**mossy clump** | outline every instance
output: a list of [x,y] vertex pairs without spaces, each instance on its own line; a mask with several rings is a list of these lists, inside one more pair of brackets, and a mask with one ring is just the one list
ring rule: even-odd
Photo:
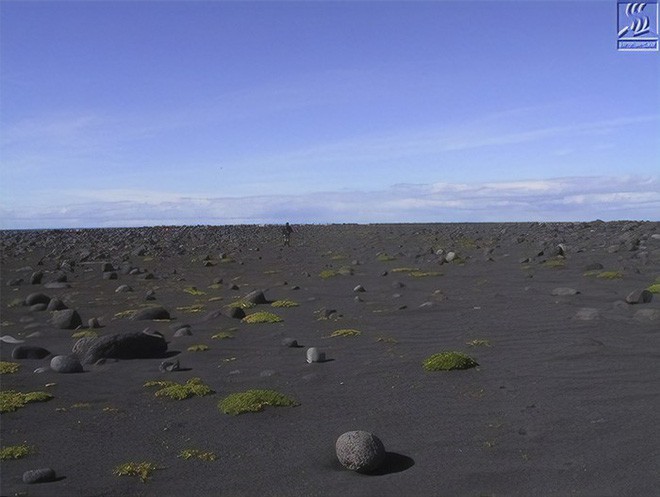
[[281,322],[284,320],[275,314],[267,312],[258,312],[245,316],[242,320],[243,322],[251,324],[268,323],[276,323]]
[[412,271],[408,274],[412,277],[426,277],[441,276],[442,274],[441,272],[435,271]]
[[0,374],[11,374],[16,373],[19,369],[21,364],[17,363],[4,361],[0,361]]
[[205,310],[205,305],[203,304],[191,304],[193,305],[177,307],[176,310],[186,313],[196,313],[201,312]]
[[554,258],[546,260],[543,264],[544,267],[552,268],[556,269],[560,269],[565,267],[566,263],[564,258],[560,256]]
[[184,449],[179,453],[178,457],[185,460],[194,459],[202,460],[207,461],[213,461],[217,459],[217,455],[210,451],[203,451],[196,449]]
[[230,339],[235,338],[233,334],[229,332],[223,331],[224,332],[219,332],[211,336],[212,339]]
[[660,294],[660,283],[656,283],[656,284],[651,285],[646,289],[652,293],[656,294]]
[[419,268],[409,267],[398,267],[391,269],[392,274],[393,273],[409,273],[419,271],[421,270]]
[[12,412],[23,407],[28,403],[37,402],[43,402],[53,399],[52,395],[41,391],[25,393],[10,390],[5,391],[0,391],[0,413]]
[[271,304],[272,307],[281,308],[288,308],[297,307],[300,305],[296,302],[291,300],[277,300]]
[[139,311],[136,309],[129,309],[131,310],[120,311],[122,312],[115,313],[114,317],[119,319],[126,318],[131,318]]
[[618,271],[602,271],[597,274],[596,277],[600,279],[608,279],[606,280],[620,279],[624,276],[622,272]]
[[0,448],[0,460],[12,460],[24,458],[32,452],[31,446],[23,445],[15,445],[13,446],[8,446]]
[[337,276],[339,275],[338,271],[334,270],[327,269],[320,272],[319,275],[322,279],[326,279]]
[[150,381],[144,384],[145,387],[162,387],[154,393],[156,397],[166,397],[175,400],[183,400],[195,396],[205,396],[214,393],[212,389],[203,383],[200,378],[193,378],[188,380],[185,384],[181,384],[169,381]]
[[330,337],[352,337],[360,335],[362,333],[358,330],[354,329],[339,329],[331,333]]
[[193,352],[209,351],[209,346],[204,344],[194,344],[196,345],[189,346],[186,351]]
[[251,302],[243,299],[239,299],[232,302],[226,305],[228,306],[225,307],[232,308],[249,309],[254,307],[257,305],[253,302]]
[[251,412],[259,412],[263,410],[265,406],[271,406],[282,407],[299,405],[295,400],[285,395],[275,391],[267,390],[252,389],[247,391],[231,394],[219,402],[218,406],[225,414],[236,415]]
[[462,369],[468,369],[476,366],[479,364],[468,356],[462,353],[450,351],[451,352],[443,352],[432,355],[426,359],[422,363],[424,370],[429,371],[444,371]]
[[154,464],[150,462],[129,462],[116,466],[113,472],[116,476],[137,476],[144,483],[153,472],[159,468]]
[[184,292],[189,294],[195,296],[205,295],[207,293],[203,291],[198,289],[194,286],[193,286],[182,289]]
[[99,336],[100,335],[96,332],[91,330],[83,330],[75,332],[71,335],[72,338],[77,339],[88,337],[95,338]]

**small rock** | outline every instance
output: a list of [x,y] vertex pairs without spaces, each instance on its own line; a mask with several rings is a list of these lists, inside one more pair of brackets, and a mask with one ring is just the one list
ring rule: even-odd
[[19,286],[25,281],[21,278],[14,278],[16,279],[12,279],[7,282],[7,286],[13,287],[14,286]]
[[44,273],[41,271],[35,271],[37,272],[33,272],[30,278],[30,284],[34,285],[39,284],[41,283]]
[[180,365],[178,360],[173,360],[175,361],[163,361],[159,366],[159,370],[162,372],[168,372],[179,371],[180,369]]
[[94,317],[95,318],[90,318],[88,321],[88,328],[93,329],[97,329],[101,327],[98,318]]
[[25,305],[28,306],[33,306],[31,305],[42,303],[47,305],[51,299],[46,295],[42,293],[30,293],[25,299]]
[[297,340],[292,338],[283,338],[281,342],[283,346],[288,347],[295,348],[299,346]]
[[61,373],[69,374],[70,373],[78,373],[84,371],[80,361],[76,355],[59,355],[52,358],[50,364],[51,369],[56,372]]
[[50,468],[41,468],[39,469],[29,470],[23,473],[23,482],[27,484],[31,484],[51,482],[56,480],[56,474],[54,470]]
[[145,295],[145,300],[150,301],[156,300],[155,291],[153,290],[148,290]]
[[642,304],[651,302],[653,298],[653,294],[648,290],[644,289],[642,290],[636,290],[630,293],[626,298],[626,302],[629,304]]
[[188,336],[192,336],[192,332],[190,327],[188,326],[184,326],[175,331],[175,332],[173,336],[178,338],[179,337]]
[[265,297],[264,292],[260,290],[256,290],[252,292],[251,292],[244,297],[244,301],[245,300],[254,304],[264,304],[268,303],[268,301]]
[[446,262],[451,262],[456,259],[456,253],[451,251],[447,253],[444,258]]
[[575,295],[581,293],[577,290],[572,288],[562,287],[558,287],[560,288],[555,288],[552,292],[553,297],[554,296],[564,296]]
[[112,264],[108,262],[106,262],[102,264],[101,270],[103,273],[110,272],[111,272],[115,270]]
[[371,433],[364,431],[351,431],[343,434],[338,438],[335,445],[337,458],[344,467],[350,470],[364,473],[368,473],[377,469],[383,462],[386,456],[386,452],[383,444],[380,439]]
[[362,285],[358,285],[352,290],[355,292],[364,292],[366,291],[364,287]]
[[317,347],[312,347],[307,350],[306,355],[308,363],[317,363],[324,362],[326,359],[325,353],[320,351]]
[[118,279],[118,276],[116,272],[112,271],[106,271],[108,272],[103,272],[103,274],[102,276],[104,280],[114,280]]
[[40,304],[35,304],[29,307],[29,311],[32,312],[39,312],[44,311],[47,309],[47,305],[43,303],[38,303]]
[[57,311],[67,309],[67,306],[60,299],[54,298],[50,300],[46,309],[49,311]]
[[242,308],[237,307],[233,307],[228,310],[228,313],[229,317],[236,319],[243,319],[246,315],[246,314]]
[[115,293],[124,293],[131,292],[134,290],[129,285],[125,284],[124,284],[122,285],[121,285],[115,289]]
[[583,320],[587,321],[597,319],[599,316],[599,311],[594,308],[581,308],[576,312],[575,318],[579,320]]
[[636,321],[643,322],[660,321],[660,310],[652,309],[641,309],[636,311],[633,317]]
[[603,264],[599,263],[595,262],[597,263],[591,263],[584,267],[585,271],[595,271],[604,269],[604,268]]
[[72,309],[67,309],[54,312],[50,322],[56,327],[60,329],[68,329],[72,330],[82,325],[82,321],[80,316],[78,312]]

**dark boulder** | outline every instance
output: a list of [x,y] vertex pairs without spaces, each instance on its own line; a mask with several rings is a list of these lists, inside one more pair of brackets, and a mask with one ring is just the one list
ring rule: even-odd
[[52,353],[44,348],[38,346],[26,345],[19,345],[13,349],[12,354],[12,359],[42,359],[46,357]]
[[150,358],[162,357],[167,350],[167,344],[164,338],[160,333],[145,331],[139,332],[129,332],[101,337],[91,343],[87,349],[83,360],[83,364],[93,364],[102,359],[127,359]]
[[169,320],[170,316],[169,312],[161,306],[152,306],[154,307],[149,307],[139,310],[131,319],[137,321],[144,320]]
[[51,322],[56,328],[73,330],[82,325],[82,321],[80,316],[76,310],[70,309],[63,309],[65,310],[54,311],[51,320]]

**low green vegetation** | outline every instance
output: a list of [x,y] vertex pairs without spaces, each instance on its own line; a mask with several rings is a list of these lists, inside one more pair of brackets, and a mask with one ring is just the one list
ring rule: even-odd
[[606,280],[620,279],[624,276],[622,272],[618,271],[602,271],[597,274],[596,277],[600,279],[608,279]]
[[144,483],[155,470],[159,469],[156,465],[150,462],[129,462],[116,466],[113,472],[116,476],[137,476]]
[[11,300],[7,305],[8,308],[15,308],[23,306],[25,301],[21,298],[15,298]]
[[543,262],[542,266],[549,268],[560,269],[565,267],[566,263],[565,259],[562,257],[556,257],[554,258],[548,259],[547,261]]
[[16,373],[19,369],[21,364],[17,363],[4,361],[0,361],[0,374],[11,374]]
[[250,412],[259,412],[263,410],[265,406],[285,407],[299,405],[294,399],[278,392],[271,390],[265,390],[253,389],[248,391],[231,394],[218,403],[218,407],[226,414],[233,415],[237,415]]
[[272,307],[281,308],[288,308],[297,307],[300,305],[296,302],[291,300],[277,300],[271,304]]
[[239,299],[232,302],[228,304],[227,305],[226,307],[230,308],[234,308],[249,309],[254,307],[257,305],[254,303],[243,299]]
[[134,316],[138,311],[139,310],[133,309],[129,309],[131,310],[127,310],[119,312],[114,315],[115,318],[120,318],[118,319],[125,318],[130,318]]
[[203,451],[196,449],[184,449],[179,453],[178,457],[185,460],[194,459],[202,460],[207,461],[213,461],[217,459],[217,455],[210,451]]
[[432,355],[426,359],[422,363],[424,370],[429,371],[443,371],[472,368],[478,365],[478,363],[468,356],[458,352],[449,351],[447,352],[443,352]]
[[660,294],[660,283],[656,283],[651,285],[647,288],[650,292],[656,294]]
[[230,339],[234,338],[234,335],[229,332],[223,331],[215,334],[210,337],[213,339]]
[[334,269],[327,269],[320,272],[319,275],[322,279],[327,279],[332,277],[341,276],[349,276],[354,274],[354,270],[349,267],[344,267],[336,270]]
[[26,404],[34,402],[43,402],[53,399],[52,395],[45,392],[38,391],[34,392],[24,393],[11,390],[0,391],[0,413],[12,412],[25,406]]
[[275,314],[267,312],[258,312],[245,316],[242,320],[243,322],[251,324],[270,323],[276,323],[284,321],[283,319]]
[[205,305],[203,304],[191,304],[193,305],[176,307],[176,310],[186,313],[196,313],[201,312],[205,310]]
[[360,335],[362,333],[358,330],[354,329],[339,329],[331,333],[330,337],[351,337]]
[[205,396],[214,393],[212,389],[203,383],[200,378],[193,378],[188,380],[185,384],[181,384],[170,381],[150,381],[144,384],[145,387],[160,387],[160,389],[155,392],[155,396],[169,398],[175,400],[183,400],[195,396]]
[[391,269],[392,274],[393,273],[409,273],[413,272],[420,271],[420,268],[406,267],[399,267]]
[[412,271],[408,274],[413,277],[426,277],[441,276],[442,274],[441,272],[435,271]]
[[31,446],[23,445],[14,445],[0,448],[0,460],[12,460],[24,458],[32,452]]
[[194,286],[192,286],[183,289],[184,292],[194,296],[199,296],[204,295],[207,293],[203,291],[198,289]]
[[204,344],[194,344],[196,345],[192,345],[187,348],[187,351],[192,352],[196,352],[207,351],[209,350],[209,346]]

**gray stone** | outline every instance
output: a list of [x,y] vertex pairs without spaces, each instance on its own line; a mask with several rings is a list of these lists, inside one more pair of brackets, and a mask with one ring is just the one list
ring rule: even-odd
[[106,262],[102,264],[101,270],[103,273],[110,272],[114,271],[114,268],[112,264],[108,262]]
[[46,295],[42,293],[30,293],[25,299],[25,305],[30,306],[36,304],[42,303],[47,305],[51,299]]
[[85,356],[88,350],[94,342],[98,341],[100,339],[97,337],[82,337],[75,342],[72,349],[72,353],[76,355],[81,361]]
[[31,312],[39,312],[44,311],[47,309],[47,305],[43,303],[40,303],[29,306],[29,310]]
[[128,332],[100,337],[91,343],[84,356],[83,364],[94,364],[100,359],[105,359],[109,358],[120,359],[155,358],[163,356],[167,350],[167,344],[161,333],[145,331],[139,332]]
[[599,263],[595,262],[597,263],[592,263],[585,266],[585,271],[593,271],[600,270],[604,269],[604,268],[603,264]]
[[142,320],[169,320],[170,316],[169,312],[161,306],[155,306],[153,307],[149,307],[139,310],[131,319],[137,321]]
[[180,369],[180,365],[178,360],[173,360],[175,361],[163,361],[159,366],[159,370],[162,372],[168,372],[179,371]]
[[83,367],[80,361],[76,355],[59,355],[52,358],[50,362],[50,366],[52,370],[59,373],[63,373],[67,374],[72,373],[78,373],[83,371]]
[[553,297],[554,296],[564,296],[575,295],[581,293],[577,290],[572,288],[564,287],[558,287],[560,288],[555,288],[552,292]]
[[386,456],[386,452],[383,444],[380,439],[371,433],[364,431],[351,431],[343,434],[338,438],[335,445],[337,458],[344,467],[350,470],[365,473],[373,472],[382,464]]
[[306,354],[307,362],[310,363],[318,363],[326,361],[325,353],[320,351],[317,347],[312,347],[307,350]]
[[98,318],[93,317],[95,318],[90,318],[88,321],[88,328],[93,329],[97,329],[101,327]]
[[260,290],[256,290],[252,292],[251,292],[244,297],[244,301],[245,300],[254,304],[264,304],[268,303],[268,301],[265,297],[264,292]]
[[191,328],[188,326],[183,326],[176,330],[173,336],[176,337],[191,336],[192,334]]
[[124,284],[122,285],[121,285],[115,289],[115,293],[122,293],[131,292],[134,290],[129,285],[125,284]]
[[56,311],[63,310],[67,309],[67,307],[64,303],[64,302],[59,299],[55,298],[52,298],[48,304],[47,309],[49,311]]
[[626,302],[629,304],[643,304],[651,302],[653,298],[653,294],[647,289],[641,290],[636,290],[630,293],[626,298]]
[[652,309],[641,309],[636,311],[633,317],[636,321],[643,322],[649,322],[660,321],[660,310]]
[[76,310],[70,309],[64,309],[66,310],[54,311],[51,319],[51,323],[56,327],[60,329],[75,329],[83,324],[80,316]]
[[238,307],[231,307],[228,311],[228,313],[229,317],[237,319],[243,319],[246,315],[243,309]]
[[12,354],[12,359],[42,359],[46,357],[52,353],[44,348],[38,346],[26,345],[19,345],[13,349]]
[[451,262],[456,259],[457,256],[455,252],[450,251],[450,252],[447,253],[444,258],[446,262]]
[[11,287],[15,286],[19,286],[23,284],[24,281],[23,278],[16,278],[12,279],[7,282],[7,286]]
[[38,469],[30,470],[24,472],[22,478],[24,483],[28,484],[45,483],[54,481],[57,479],[56,474],[54,470],[50,468],[42,468]]
[[579,320],[583,320],[587,321],[597,319],[599,316],[599,311],[594,308],[581,308],[576,312],[575,318]]
[[283,346],[288,347],[294,348],[299,346],[299,345],[296,339],[290,338],[284,338],[281,343],[282,343]]
[[362,285],[358,285],[352,290],[355,292],[364,292],[366,291],[364,287]]
[[44,273],[41,271],[35,271],[37,272],[33,272],[30,278],[30,284],[40,284],[42,280]]
[[105,273],[104,271],[102,276],[104,280],[114,280],[118,279],[118,276],[116,272],[114,271],[106,271]]

